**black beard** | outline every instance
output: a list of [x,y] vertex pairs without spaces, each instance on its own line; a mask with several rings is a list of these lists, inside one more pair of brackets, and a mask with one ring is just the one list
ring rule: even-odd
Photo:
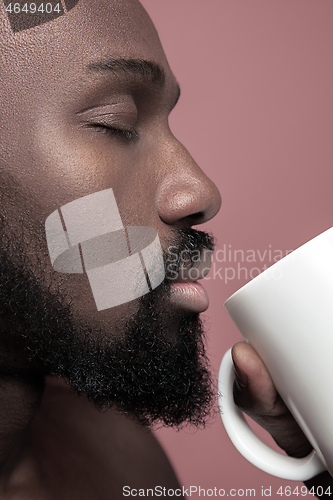
[[[8,249],[2,248],[0,252],[0,315],[9,326],[1,343],[12,356],[11,364],[1,362],[0,376],[21,376],[31,371],[64,378],[75,392],[85,395],[98,409],[115,408],[132,416],[142,425],[151,425],[159,421],[169,426],[179,426],[183,423],[202,425],[211,411],[214,395],[205,352],[202,324],[198,314],[184,312],[176,309],[169,304],[170,284],[167,278],[158,288],[141,298],[138,312],[127,323],[125,331],[106,332],[74,318],[70,305],[61,295],[47,289],[42,276],[37,277],[35,272],[29,272],[27,262],[19,264],[17,253],[10,255]],[[190,254],[205,247],[212,250],[212,239],[205,233],[193,230],[176,231],[177,237],[171,244],[181,251],[185,249]],[[10,248],[20,248],[20,244],[13,245],[11,240]]]

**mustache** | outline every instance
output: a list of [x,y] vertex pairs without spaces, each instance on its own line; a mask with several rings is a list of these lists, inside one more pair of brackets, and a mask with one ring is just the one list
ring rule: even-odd
[[173,230],[173,238],[167,241],[167,244],[164,250],[165,276],[165,283],[175,282],[182,275],[188,275],[192,269],[202,267],[207,259],[207,255],[209,255],[207,263],[207,272],[210,267],[210,257],[215,247],[215,238],[209,233],[193,229],[182,229],[178,230]]

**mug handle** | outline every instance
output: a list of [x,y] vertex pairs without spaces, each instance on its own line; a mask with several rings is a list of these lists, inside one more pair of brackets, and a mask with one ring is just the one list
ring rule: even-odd
[[260,469],[277,477],[290,480],[303,481],[310,479],[326,469],[324,465],[314,450],[307,457],[298,459],[283,455],[272,449],[261,441],[254,433],[246,421],[243,414],[234,403],[233,394],[233,385],[235,377],[233,363],[230,349],[223,357],[220,368],[218,378],[218,396],[220,413],[226,431],[234,445],[238,450],[247,460]]

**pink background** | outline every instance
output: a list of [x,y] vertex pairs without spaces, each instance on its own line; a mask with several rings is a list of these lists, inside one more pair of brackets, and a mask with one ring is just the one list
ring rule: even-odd
[[[203,169],[215,182],[222,193],[223,205],[220,214],[205,226],[217,236],[217,249],[256,251],[255,262],[241,262],[240,253],[223,263],[221,251],[210,279],[205,281],[212,303],[205,316],[209,335],[208,349],[215,377],[223,353],[241,337],[222,306],[227,297],[246,282],[245,270],[237,275],[238,263],[254,276],[259,268],[272,263],[277,249],[285,253],[332,226],[333,90],[332,52],[333,46],[333,1],[328,0],[142,0],[156,25],[171,66],[181,86],[182,96],[170,119],[173,132],[186,146]],[[272,498],[282,498],[275,494],[279,486],[303,484],[275,478],[255,468],[236,451],[226,435],[218,416],[206,429],[197,431],[161,429],[155,432],[167,451],[181,481],[186,487],[194,485],[204,488],[256,488],[257,496],[261,497],[261,487],[272,487]],[[229,280],[225,283],[226,267]],[[266,250],[266,258],[261,261]]]

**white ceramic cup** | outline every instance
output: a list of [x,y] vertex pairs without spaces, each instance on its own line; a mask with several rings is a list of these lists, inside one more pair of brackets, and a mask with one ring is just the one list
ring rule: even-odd
[[225,303],[226,309],[246,341],[252,345],[265,363],[278,391],[315,450],[308,457],[301,459],[291,458],[276,452],[260,441],[247,424],[243,415],[235,405],[233,399],[234,370],[230,350],[223,358],[219,373],[219,403],[222,420],[229,436],[238,450],[252,463],[261,469],[278,477],[294,480],[306,480],[327,469],[333,476],[333,227],[305,244],[273,265],[235,293]]

